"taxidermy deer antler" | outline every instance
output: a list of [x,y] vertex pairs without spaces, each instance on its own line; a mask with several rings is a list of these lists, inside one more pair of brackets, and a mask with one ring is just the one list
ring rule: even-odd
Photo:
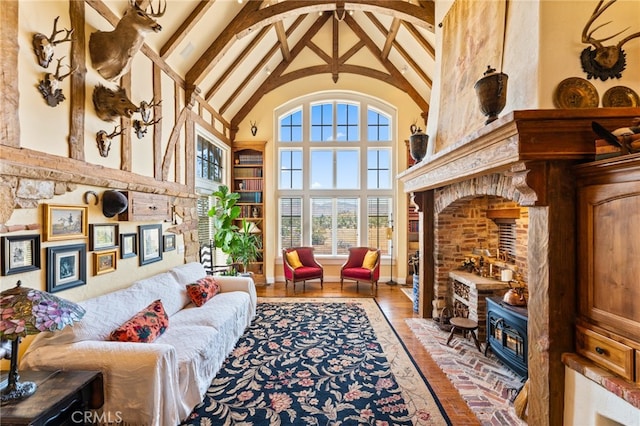
[[63,57],[57,60],[57,65],[55,73],[47,73],[42,81],[40,81],[38,88],[50,107],[54,107],[66,99],[62,92],[62,90],[59,86],[62,80],[77,70],[77,66],[72,69],[68,66],[69,72],[60,76],[61,61],[65,58]]
[[122,128],[119,132],[118,129],[119,125],[116,125],[112,133],[108,134],[104,130],[100,130],[96,135],[96,139],[100,154],[103,157],[107,157],[109,153],[111,145],[111,141],[113,137],[120,135],[126,128]]
[[582,42],[586,44],[591,44],[594,48],[588,47],[583,50],[581,54],[581,60],[583,68],[589,79],[593,77],[599,78],[603,81],[609,78],[621,78],[621,72],[626,68],[626,62],[625,53],[622,47],[625,43],[635,38],[640,38],[640,32],[634,33],[622,39],[614,46],[605,46],[603,43],[625,32],[629,27],[611,36],[600,39],[593,38],[593,34],[599,29],[612,22],[611,21],[598,25],[592,30],[589,28],[600,15],[618,0],[608,0],[605,4],[603,0],[599,0],[592,15],[586,23],[582,33]]
[[[59,16],[54,19],[53,31],[50,37],[48,37],[40,32],[33,35],[32,44],[40,66],[47,68],[52,60],[54,53],[53,47],[62,42],[72,41],[72,36],[74,29],[57,30],[57,24]],[[66,35],[63,39],[55,40],[56,36],[65,30]]]

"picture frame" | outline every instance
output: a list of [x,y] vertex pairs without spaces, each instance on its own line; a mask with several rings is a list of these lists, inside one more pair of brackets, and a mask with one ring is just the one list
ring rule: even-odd
[[86,243],[61,246],[47,247],[47,276],[46,283],[47,291],[52,293],[87,284],[86,263],[86,259],[87,247]]
[[168,234],[163,236],[163,251],[166,252],[176,250],[176,238],[175,234]]
[[89,224],[89,251],[100,251],[114,248],[118,246],[119,242],[119,228],[118,224],[110,223],[103,223],[99,224]]
[[4,236],[1,239],[1,264],[0,271],[3,276],[31,271],[40,269],[40,235],[36,234],[30,234],[32,235]]
[[43,242],[56,241],[83,238],[87,238],[88,206],[85,206],[44,204],[44,231]]
[[93,267],[94,275],[100,275],[108,273],[113,272],[117,269],[117,249],[113,249],[104,251],[94,252],[93,261]]
[[138,251],[137,240],[137,233],[126,233],[124,234],[120,234],[120,258],[122,259],[129,258],[137,256]]
[[153,224],[151,225],[139,225],[138,228],[139,252],[139,265],[141,266],[152,263],[162,261],[163,253],[162,224]]

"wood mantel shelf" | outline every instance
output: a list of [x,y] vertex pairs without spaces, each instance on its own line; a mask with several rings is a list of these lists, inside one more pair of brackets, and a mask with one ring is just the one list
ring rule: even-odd
[[485,126],[461,140],[424,159],[397,176],[404,184],[404,192],[418,192],[441,187],[478,176],[507,171],[517,163],[544,160],[593,160],[595,152],[594,142],[597,137],[591,127],[591,122],[596,121],[611,130],[630,126],[633,118],[640,116],[640,108],[598,108],[594,109],[573,109],[525,110],[514,111]]

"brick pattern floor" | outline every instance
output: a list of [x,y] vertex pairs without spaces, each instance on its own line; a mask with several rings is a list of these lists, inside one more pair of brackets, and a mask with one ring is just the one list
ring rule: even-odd
[[456,334],[448,347],[446,343],[449,333],[438,328],[435,322],[425,319],[411,318],[406,320],[407,324],[417,337],[434,360],[443,371],[483,425],[527,425],[523,421],[516,417],[513,407],[512,400],[523,385],[523,380],[499,361],[496,357],[490,354],[486,357],[477,350],[472,340],[463,338],[461,334]]

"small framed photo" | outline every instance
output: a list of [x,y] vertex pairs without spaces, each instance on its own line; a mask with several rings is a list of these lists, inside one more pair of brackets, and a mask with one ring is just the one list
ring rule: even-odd
[[161,224],[156,224],[152,225],[138,225],[139,253],[139,264],[140,266],[156,262],[162,260],[163,253],[162,226]]
[[83,238],[87,238],[87,230],[88,206],[73,206],[44,204],[44,241],[56,241]]
[[40,235],[35,234],[33,235],[9,236],[2,237],[1,242],[1,272],[3,276],[25,272],[40,269]]
[[47,279],[46,281],[47,291],[51,293],[83,285],[87,283],[86,272],[86,243],[52,247],[47,247]]
[[99,275],[115,271],[117,267],[117,249],[112,249],[112,250],[97,252],[94,253],[94,275]]
[[120,258],[123,259],[137,256],[137,233],[127,233],[125,234],[120,234]]
[[89,251],[97,251],[115,248],[119,243],[118,239],[119,237],[118,229],[119,230],[118,224],[89,224]]
[[172,251],[176,249],[176,236],[173,234],[163,235],[163,242],[164,252]]

